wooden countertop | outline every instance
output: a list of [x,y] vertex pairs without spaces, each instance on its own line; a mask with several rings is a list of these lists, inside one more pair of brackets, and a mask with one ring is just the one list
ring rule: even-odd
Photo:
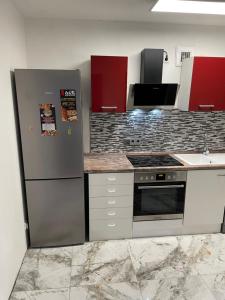
[[[217,165],[190,165],[180,159],[175,157],[175,153],[167,152],[131,152],[127,153],[89,153],[84,155],[84,173],[98,173],[121,172],[132,172],[137,170],[141,172],[148,171],[155,171],[157,170],[161,172],[166,171],[176,171],[181,170],[185,171],[190,170],[218,169],[225,169],[225,164]],[[147,167],[137,168],[133,167],[129,160],[127,159],[126,155],[132,156],[133,155],[169,155],[170,155],[183,164],[183,166],[154,167]],[[184,153],[197,153],[195,152],[183,152]],[[182,152],[179,152],[180,155]]]

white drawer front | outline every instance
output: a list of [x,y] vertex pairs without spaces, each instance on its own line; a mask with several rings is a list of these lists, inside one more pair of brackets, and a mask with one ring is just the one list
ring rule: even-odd
[[117,197],[93,197],[95,198],[90,197],[89,200],[89,208],[91,209],[100,208],[104,208],[123,207],[133,207],[133,197],[131,196],[119,196]]
[[91,220],[90,223],[90,241],[99,240],[120,239],[125,238],[131,238],[132,236],[132,220],[128,219],[114,219],[110,220]]
[[101,174],[90,174],[89,177],[89,184],[90,186],[95,185],[112,185],[116,184],[118,185],[129,184],[133,184],[134,178],[134,174],[132,173],[105,173]]
[[128,207],[124,208],[111,208],[95,209],[91,209],[90,212],[90,219],[106,219],[104,220],[113,219],[130,219],[132,222],[133,216],[133,208],[131,207]]
[[105,197],[120,196],[133,195],[133,185],[111,185],[95,186],[91,185],[90,187],[89,185],[89,196],[92,197],[102,197],[107,196]]

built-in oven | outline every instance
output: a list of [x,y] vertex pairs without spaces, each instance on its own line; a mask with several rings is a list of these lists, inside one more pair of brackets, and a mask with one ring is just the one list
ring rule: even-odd
[[182,219],[184,214],[186,179],[187,175],[185,171],[177,171],[175,172],[139,172],[135,173],[134,190],[134,201],[133,218],[134,222],[142,221],[159,220],[163,220]]

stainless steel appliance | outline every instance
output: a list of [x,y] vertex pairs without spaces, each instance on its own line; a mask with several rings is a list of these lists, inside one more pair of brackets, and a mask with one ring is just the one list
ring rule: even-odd
[[84,185],[82,134],[82,123],[80,85],[80,70],[46,70],[16,69],[15,74],[17,101],[18,121],[19,125],[25,189],[30,242],[30,247],[62,246],[83,243],[85,239]]
[[134,197],[133,218],[134,222],[141,221],[164,220],[181,219],[183,218],[184,211],[185,197],[186,175],[186,171],[166,172],[135,172],[134,183]]
[[[165,167],[169,167],[174,166],[178,167],[184,165],[179,161],[169,155],[132,155],[127,157],[135,168],[134,185],[134,197],[133,218],[134,222],[160,220],[182,219],[184,211],[185,195],[186,179],[187,175],[185,171],[171,171],[164,169],[167,171],[160,171]],[[145,169],[150,167],[155,167],[155,170]],[[156,169],[160,167],[160,169]]]

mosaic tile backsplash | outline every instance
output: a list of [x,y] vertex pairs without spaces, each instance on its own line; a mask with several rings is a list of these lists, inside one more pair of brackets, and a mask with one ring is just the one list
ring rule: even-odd
[[[207,136],[207,143],[210,150],[225,150],[225,112],[184,112],[177,110],[168,111],[155,109],[150,111],[135,110],[124,113],[91,113],[90,120],[91,152],[97,153],[102,152],[118,152],[141,151],[180,151],[193,150],[202,151],[204,147],[205,133]],[[130,139],[137,138],[141,139],[141,145],[130,145]]]

